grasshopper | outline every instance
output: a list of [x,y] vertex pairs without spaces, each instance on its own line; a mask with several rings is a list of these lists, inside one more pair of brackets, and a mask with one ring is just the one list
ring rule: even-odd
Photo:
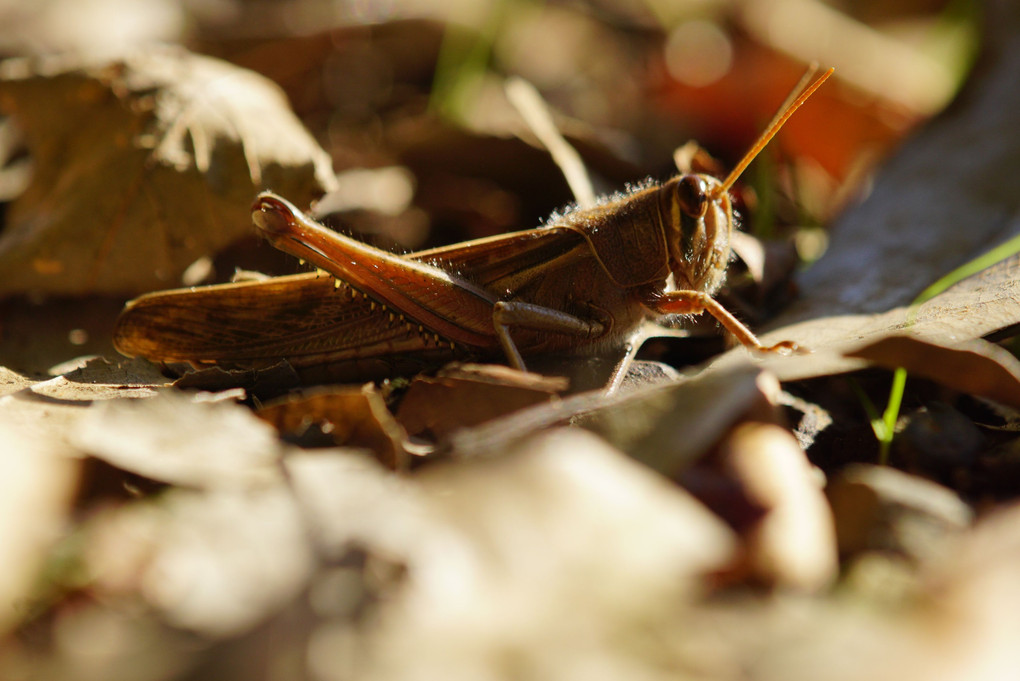
[[627,350],[609,385],[615,387],[635,349],[633,340],[645,320],[670,315],[710,314],[743,345],[758,352],[791,352],[798,348],[790,341],[764,347],[755,335],[712,297],[722,284],[729,260],[734,215],[728,191],[749,163],[831,73],[829,69],[782,110],[725,180],[698,173],[683,173],[667,181],[601,200],[594,207],[567,212],[542,227],[404,255],[386,252],[326,229],[276,194],[261,192],[251,208],[255,228],[275,247],[317,267],[327,278],[312,273],[146,294],[128,303],[118,321],[113,342],[121,353],[165,362],[252,367],[268,366],[285,358],[294,368],[347,367],[339,376],[398,374],[457,358],[503,359],[524,371],[527,357],[561,354],[595,356]]

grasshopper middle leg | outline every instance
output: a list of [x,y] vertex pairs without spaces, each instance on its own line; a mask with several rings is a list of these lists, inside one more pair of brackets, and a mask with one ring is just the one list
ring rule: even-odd
[[516,327],[539,331],[547,331],[581,337],[593,337],[602,334],[605,328],[603,324],[597,321],[583,319],[562,311],[539,305],[516,301],[498,301],[493,306],[493,323],[499,342],[512,366],[520,370],[526,370],[523,359],[510,334],[510,327]]

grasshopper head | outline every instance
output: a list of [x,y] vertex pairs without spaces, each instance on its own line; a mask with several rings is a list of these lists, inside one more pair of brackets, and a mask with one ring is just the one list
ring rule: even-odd
[[685,173],[663,185],[660,208],[670,252],[670,265],[677,288],[714,293],[722,283],[730,254],[730,236],[733,228],[734,216],[728,192],[737,179],[792,115],[825,81],[833,72],[832,67],[801,92],[802,85],[806,84],[814,71],[813,66],[791,95],[792,103],[783,106],[766,129],[725,179],[719,180],[705,174]]
[[670,258],[670,266],[677,288],[713,293],[721,286],[730,256],[730,237],[733,227],[733,214],[730,199],[719,180],[707,175],[691,173],[676,177],[664,185],[661,199],[667,203],[662,207]]

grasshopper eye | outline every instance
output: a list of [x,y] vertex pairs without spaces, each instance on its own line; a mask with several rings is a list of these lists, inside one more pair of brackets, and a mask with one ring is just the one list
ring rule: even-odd
[[680,178],[676,191],[677,199],[683,211],[691,217],[698,218],[703,217],[707,209],[708,197],[708,192],[704,181],[696,175],[688,174]]

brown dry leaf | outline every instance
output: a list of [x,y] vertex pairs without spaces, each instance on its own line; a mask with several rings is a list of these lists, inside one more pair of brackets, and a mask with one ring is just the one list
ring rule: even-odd
[[239,388],[244,390],[250,395],[261,400],[270,400],[285,394],[304,385],[301,378],[292,366],[284,358],[280,361],[265,368],[251,369],[233,369],[216,366],[195,370],[191,369],[178,369],[185,372],[172,383],[175,388],[186,390],[196,390],[216,392]]
[[9,60],[0,69],[0,105],[23,129],[36,166],[29,188],[10,206],[0,244],[0,296],[28,292],[71,295],[99,294],[128,295],[179,284],[182,272],[200,256],[211,254],[250,232],[248,207],[258,190],[271,187],[302,206],[334,185],[329,158],[289,110],[285,97],[275,85],[254,73],[171,46],[132,51],[120,60],[96,63],[77,56]]
[[838,575],[838,556],[832,514],[821,488],[820,480],[792,434],[780,425],[747,422],[735,428],[720,445],[719,457],[722,468],[733,476],[752,502],[763,510],[763,516],[745,530],[747,567],[754,579],[811,592],[827,588]]
[[891,369],[903,367],[912,375],[925,377],[964,393],[992,400],[1011,407],[1020,408],[1020,360],[999,346],[979,339],[949,347],[945,345],[908,336],[889,336],[852,352],[849,356],[868,360],[880,366]]
[[475,425],[551,399],[567,388],[567,380],[517,371],[504,366],[464,364],[446,367],[434,377],[419,376],[413,380],[399,407],[397,417],[411,435],[426,435],[434,439],[441,439],[454,430]]
[[898,307],[881,314],[853,314],[825,316],[792,324],[762,335],[762,343],[769,344],[784,340],[793,340],[811,352],[787,357],[753,355],[742,348],[736,348],[714,360],[710,365],[711,371],[727,369],[750,362],[777,375],[784,382],[854,371],[867,366],[867,361],[851,356],[862,347],[888,337],[909,335],[919,342],[947,348],[974,346],[972,341],[1012,326],[1020,321],[1020,258],[1014,257],[964,281],[917,307]]
[[[529,407],[475,426],[451,431],[444,445],[452,456],[465,459],[487,457],[542,429],[571,422],[598,433],[612,444],[662,473],[669,475],[677,472],[703,453],[740,416],[754,409],[772,410],[772,404],[765,396],[758,381],[761,373],[753,367],[742,366],[731,372],[707,373],[684,379],[669,373],[658,373],[637,380],[637,385],[608,397],[601,388]],[[642,373],[657,363],[642,362]]]
[[117,400],[94,404],[71,433],[71,439],[78,448],[119,468],[158,481],[204,489],[245,488],[267,484],[280,478],[278,464],[282,448],[273,429],[241,406],[225,401],[214,402],[200,401],[203,395],[194,396],[174,391],[166,391],[148,400]]
[[401,470],[407,467],[406,433],[390,412],[379,390],[372,383],[362,387],[326,388],[281,398],[258,409],[257,416],[274,427],[282,434],[301,440],[316,427],[333,445],[354,448],[366,448],[390,469]]

